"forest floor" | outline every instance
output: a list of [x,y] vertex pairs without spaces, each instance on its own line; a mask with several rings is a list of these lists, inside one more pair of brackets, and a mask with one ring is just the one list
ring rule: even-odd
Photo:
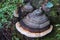
[[[16,30],[15,25],[15,23],[18,21],[14,21],[17,19],[15,18],[11,20],[11,24],[10,25],[11,27],[10,28],[6,28],[5,26],[7,26],[7,24],[5,24],[4,23],[4,28],[2,29],[0,29],[0,39],[3,40],[25,40],[23,35],[22,35]],[[34,40],[60,40],[60,27],[58,25],[58,27],[54,25],[53,31],[47,35],[41,38],[37,38]]]

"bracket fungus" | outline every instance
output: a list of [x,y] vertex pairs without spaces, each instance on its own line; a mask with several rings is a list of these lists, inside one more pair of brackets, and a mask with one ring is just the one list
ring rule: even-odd
[[53,27],[50,23],[50,22],[45,14],[42,14],[42,12],[41,8],[35,10],[31,13],[30,13],[24,18],[20,21],[16,23],[16,29],[22,34],[28,37],[42,37],[46,35],[52,31]]
[[[48,12],[50,11],[51,7],[53,7],[53,4],[47,0],[29,0],[26,4],[21,7],[20,7],[15,10],[14,9],[14,14],[12,14],[16,17],[19,17],[19,14],[21,14],[21,13],[18,13],[18,11],[23,13],[22,14],[26,14],[29,13],[33,12],[33,10],[38,8],[41,7],[42,7],[42,10],[47,13]],[[26,1],[28,0],[24,0]]]
[[[50,33],[52,30],[53,29],[53,25],[51,25],[50,21],[47,16],[43,13],[43,10],[46,11],[46,10],[45,10],[44,9],[42,10],[43,6],[39,7],[40,8],[34,9],[34,7],[30,3],[28,3],[27,4],[23,6],[23,8],[21,9],[20,10],[22,13],[25,13],[25,12],[28,13],[27,15],[22,19],[20,21],[16,23],[16,28],[20,33],[28,37],[36,38],[36,37],[42,37],[48,34],[48,33]],[[47,3],[47,6],[44,6],[44,8],[51,8],[53,6],[51,3]],[[16,15],[17,12],[16,11],[14,12],[15,14],[14,15],[15,17],[19,17],[19,14],[17,14],[17,16]],[[48,5],[48,4],[50,4]],[[50,5],[52,5],[50,6]],[[36,0],[37,1],[37,0]],[[21,16],[22,16],[22,15]]]
[[31,2],[27,3],[23,6],[22,7],[18,7],[15,11],[14,9],[14,14],[12,14],[16,17],[20,17],[19,16],[18,12],[19,13],[21,14],[22,12],[23,14],[27,13],[32,12],[34,8],[33,7],[30,3]]

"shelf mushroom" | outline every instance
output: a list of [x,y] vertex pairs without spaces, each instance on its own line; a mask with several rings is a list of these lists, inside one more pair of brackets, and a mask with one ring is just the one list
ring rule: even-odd
[[[22,12],[22,14],[29,13],[29,12],[32,12],[35,9],[40,7],[42,7],[43,10],[44,10],[44,12],[46,12],[46,13],[50,11],[51,7],[53,7],[53,4],[51,2],[48,2],[48,0],[30,0],[28,1],[28,0],[24,0],[28,2],[26,4],[19,8],[18,9],[14,10],[14,14],[13,14],[15,17],[19,17],[19,14],[21,14],[21,13],[18,13],[18,10],[20,10],[19,12],[21,11]],[[21,10],[20,9],[21,9]]]
[[[20,17],[19,16],[20,13],[21,14],[22,11],[22,14],[28,13],[33,11],[34,8],[33,7],[30,3],[30,2],[26,3],[24,6],[20,7],[18,7],[15,11],[14,9],[14,14],[12,14],[16,17]],[[19,12],[19,14],[17,13]]]
[[50,23],[50,22],[47,16],[42,12],[41,7],[40,8],[35,10],[31,13],[27,14],[27,16],[20,21],[16,23],[16,29],[22,34],[28,37],[36,38],[37,37],[42,37],[48,34],[52,31],[53,27]]

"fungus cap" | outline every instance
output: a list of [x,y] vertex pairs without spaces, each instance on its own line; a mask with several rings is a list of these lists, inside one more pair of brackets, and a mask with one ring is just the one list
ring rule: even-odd
[[21,22],[17,22],[16,25],[17,30],[22,34],[28,37],[42,37],[46,35],[52,31],[53,26],[51,24],[50,26],[50,21],[49,21],[47,16],[44,14],[42,14],[42,10],[40,8],[39,10],[37,9],[35,10],[31,13],[27,14],[27,16],[21,20],[19,21]]
[[17,22],[16,25],[16,29],[22,34],[28,37],[34,37],[32,38],[38,37],[42,37],[48,34],[52,31],[53,27],[51,24],[49,29],[44,31],[45,32],[37,33],[33,33],[27,30],[24,30],[21,26],[19,22]]

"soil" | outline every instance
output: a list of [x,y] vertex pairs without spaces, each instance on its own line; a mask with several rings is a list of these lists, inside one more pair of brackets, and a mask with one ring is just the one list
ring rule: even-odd
[[7,25],[6,23],[2,25],[5,26],[1,29],[0,30],[0,40],[12,40],[12,34],[14,30],[14,26],[16,22],[16,20],[15,22],[16,18],[9,20],[11,21],[10,25],[11,26],[7,28],[8,24]]
[[9,29],[5,28],[1,29],[0,30],[0,40],[13,40],[11,39],[12,37],[12,33],[10,27]]

